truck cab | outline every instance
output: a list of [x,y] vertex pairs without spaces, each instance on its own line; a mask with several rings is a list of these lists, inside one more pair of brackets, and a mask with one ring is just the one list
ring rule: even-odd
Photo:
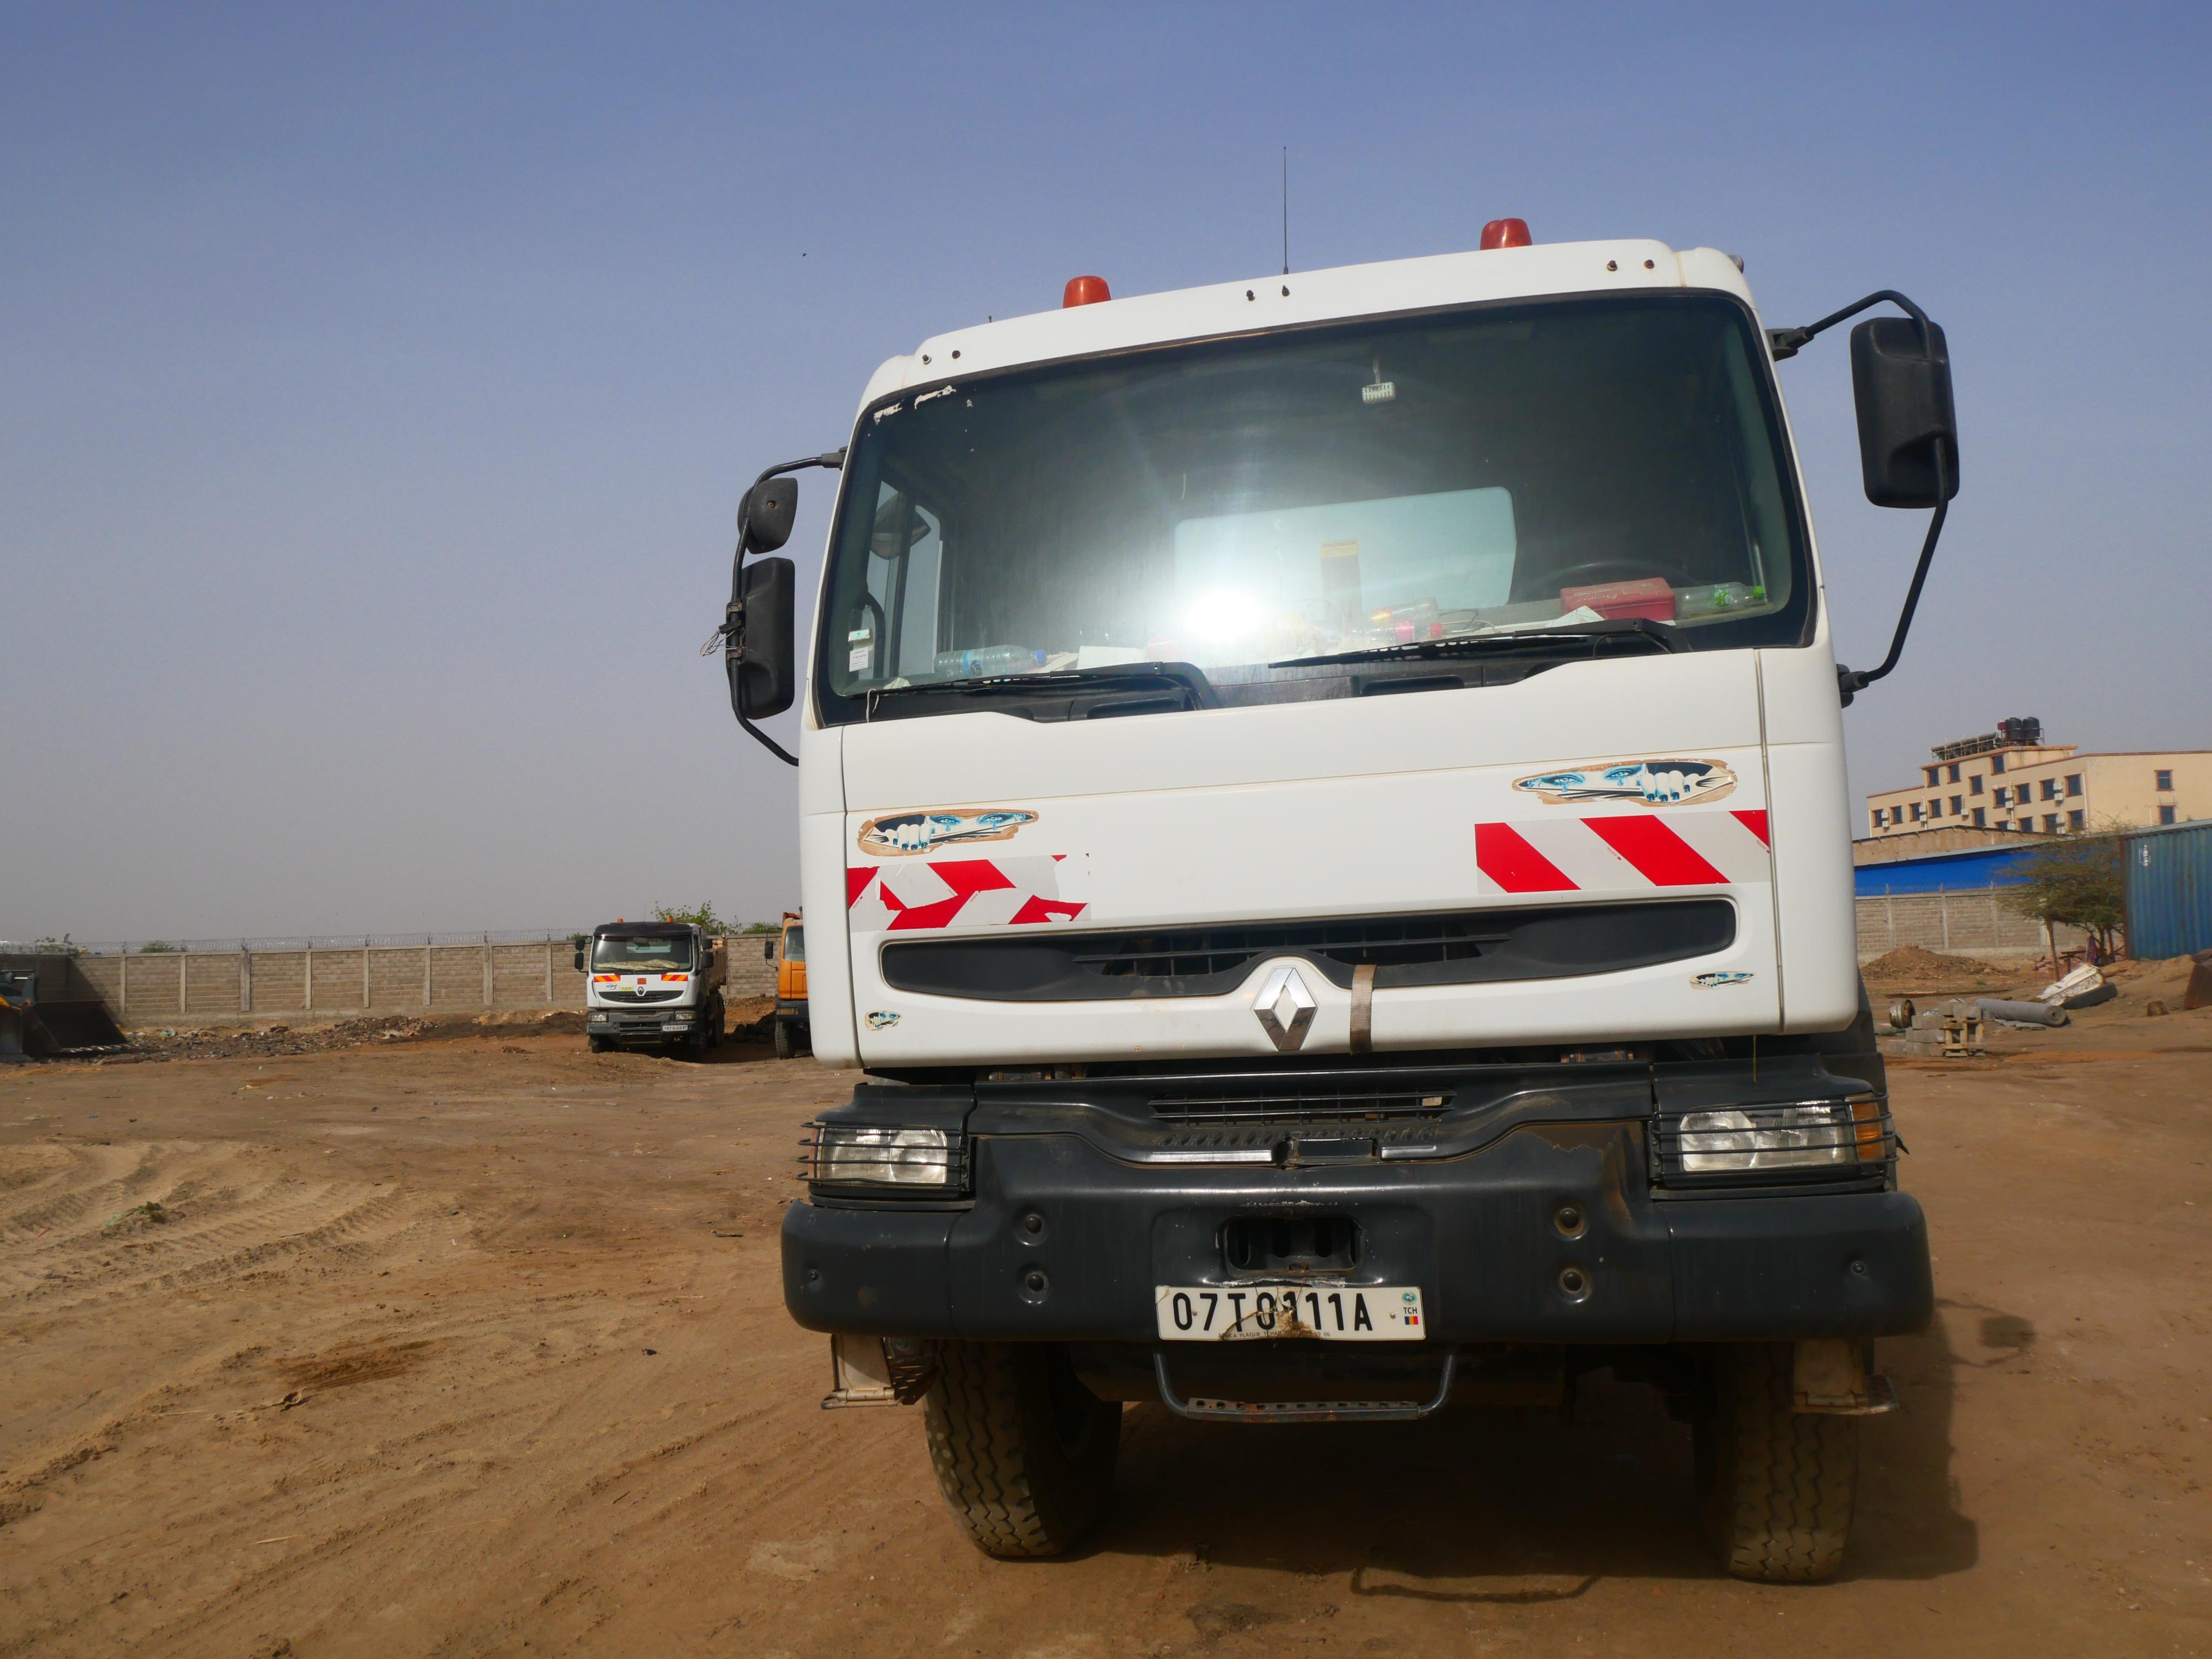
[[603,924],[576,941],[574,967],[586,975],[587,1043],[593,1053],[623,1048],[651,1048],[701,1057],[721,1042],[725,1022],[726,954],[720,942],[695,924],[662,921],[634,923]]
[[777,1004],[774,1018],[774,1048],[778,1059],[788,1059],[811,1043],[808,1016],[807,975],[803,916],[800,913],[787,912],[783,915],[779,944],[776,988]]
[[[1704,1528],[1729,1571],[1782,1580],[1832,1574],[1850,1522],[1856,1419],[1893,1406],[1873,1343],[1926,1325],[1933,1296],[1923,1213],[1897,1180],[1898,1142],[1856,960],[1841,708],[1881,672],[1841,669],[1777,365],[1823,328],[1768,331],[1731,256],[1635,240],[1544,246],[1502,220],[1479,251],[1113,300],[1097,277],[1071,282],[1062,309],[943,333],[883,365],[867,386],[847,447],[763,474],[744,501],[726,649],[734,708],[747,726],[797,697],[788,562],[766,557],[788,532],[799,468],[834,467],[839,487],[806,666],[797,759],[814,1051],[867,1076],[811,1127],[805,1199],[786,1211],[783,1285],[794,1318],[832,1337],[832,1406],[921,1401],[947,1507],[981,1549],[1050,1555],[1083,1537],[1106,1500],[1124,1404],[1244,1424],[1409,1419],[1480,1403],[1564,1403],[1593,1368],[1650,1381],[1696,1437]],[[1915,308],[1853,334],[1869,496],[1939,510],[1957,481],[1942,334]]]

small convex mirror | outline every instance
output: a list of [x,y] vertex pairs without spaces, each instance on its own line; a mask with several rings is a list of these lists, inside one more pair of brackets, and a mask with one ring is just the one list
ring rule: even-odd
[[738,518],[745,552],[751,554],[770,553],[782,547],[791,533],[795,519],[798,489],[796,479],[780,476],[760,482],[748,490],[740,506]]
[[1897,507],[1933,507],[1959,493],[1960,474],[1951,375],[1944,331],[1930,322],[1924,350],[1918,325],[1909,319],[1882,318],[1859,323],[1850,335],[1850,353],[1865,494],[1875,505]]

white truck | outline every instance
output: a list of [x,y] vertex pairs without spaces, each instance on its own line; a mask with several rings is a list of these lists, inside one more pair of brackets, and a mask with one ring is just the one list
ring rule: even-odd
[[601,925],[575,945],[574,967],[586,975],[586,1038],[592,1052],[650,1046],[700,1059],[721,1042],[725,1026],[726,951],[700,927],[689,923],[619,921]]
[[[1856,963],[1841,708],[1895,663],[1959,471],[1944,337],[1909,300],[1880,294],[1803,329],[1765,329],[1732,256],[1637,240],[1539,246],[1514,219],[1487,226],[1479,251],[1112,300],[1098,277],[1071,282],[1061,309],[939,334],[875,373],[846,448],[766,471],[744,497],[724,651],[739,721],[797,766],[814,1050],[866,1079],[811,1127],[805,1193],[783,1225],[784,1291],[799,1322],[832,1336],[832,1405],[921,1402],[944,1499],[977,1546],[999,1556],[1062,1552],[1091,1528],[1109,1493],[1124,1403],[1243,1424],[1412,1419],[1462,1404],[1562,1402],[1595,1367],[1655,1384],[1694,1437],[1702,1526],[1729,1571],[1767,1580],[1817,1580],[1838,1569],[1852,1514],[1857,1418],[1894,1407],[1873,1341],[1925,1328],[1933,1295],[1923,1216],[1897,1182],[1898,1143]],[[1888,659],[1871,672],[1842,670],[1775,364],[1824,330],[1887,300],[1907,314],[1860,322],[1850,342],[1866,489],[1876,503],[1936,509]],[[757,730],[799,687],[789,536],[799,470],[840,470],[794,757]]]

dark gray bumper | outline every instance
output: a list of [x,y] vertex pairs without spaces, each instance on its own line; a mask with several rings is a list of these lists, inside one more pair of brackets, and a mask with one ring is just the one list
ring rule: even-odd
[[590,1008],[586,1014],[586,1033],[592,1036],[631,1042],[663,1042],[680,1037],[694,1030],[700,1018],[699,1009],[690,1006],[672,1006],[660,1008],[629,1009]]
[[[1791,1193],[1762,1197],[1659,1197],[1649,1187],[1641,1123],[1584,1123],[1518,1128],[1480,1152],[1453,1158],[1325,1169],[1139,1167],[1117,1162],[1073,1134],[983,1135],[975,1141],[973,1202],[938,1209],[896,1204],[843,1207],[817,1200],[790,1206],[782,1228],[786,1303],[799,1324],[819,1331],[986,1339],[1152,1342],[1156,1285],[1234,1285],[1220,1243],[1225,1224],[1237,1217],[1327,1213],[1354,1221],[1363,1245],[1351,1283],[1420,1286],[1431,1340],[1448,1342],[1629,1343],[1877,1336],[1924,1329],[1933,1310],[1925,1220],[1911,1196],[1893,1191]],[[1578,1237],[1566,1237],[1555,1222],[1564,1204],[1587,1218]]]

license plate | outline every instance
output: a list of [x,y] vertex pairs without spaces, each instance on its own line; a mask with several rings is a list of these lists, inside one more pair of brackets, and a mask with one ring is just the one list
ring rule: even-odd
[[1155,1287],[1158,1339],[1168,1342],[1300,1338],[1334,1340],[1421,1340],[1425,1335],[1420,1290],[1404,1286],[1245,1286],[1231,1288],[1163,1285]]

